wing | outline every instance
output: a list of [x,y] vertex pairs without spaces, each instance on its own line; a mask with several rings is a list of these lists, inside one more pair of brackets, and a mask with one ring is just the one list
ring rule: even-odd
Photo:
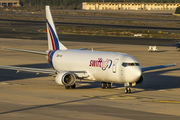
[[168,64],[155,66],[146,67],[142,67],[142,72],[148,71],[151,70],[159,69],[173,66],[177,66],[177,63],[172,63],[174,64]]
[[[6,66],[0,65],[0,68],[3,69],[16,70],[17,72],[18,73],[23,71],[28,72],[33,72],[37,74],[37,75],[42,74],[46,74],[54,76],[56,76],[58,73],[63,72],[66,70],[56,71],[58,70],[43,69],[36,68],[22,67],[10,66]],[[85,71],[68,71],[66,72],[71,72],[72,73],[78,78],[85,78],[89,77],[88,73]]]
[[[18,49],[12,48],[6,48],[2,47],[2,49],[6,49],[16,51],[25,52],[37,54],[45,55],[49,54],[46,52],[35,51],[29,50]],[[78,50],[84,50],[88,48],[78,48],[80,49],[75,49]]]
[[17,49],[13,48],[4,48],[4,47],[1,49],[6,49],[11,50],[23,52],[33,53],[36,54],[47,55],[47,52],[34,51],[30,50]]
[[34,68],[22,67],[8,66],[6,66],[0,65],[0,68],[3,69],[16,70],[17,70],[17,73],[22,72],[20,71],[33,72],[39,74],[43,73],[51,75],[57,74],[55,73],[59,72],[55,70],[43,69]]

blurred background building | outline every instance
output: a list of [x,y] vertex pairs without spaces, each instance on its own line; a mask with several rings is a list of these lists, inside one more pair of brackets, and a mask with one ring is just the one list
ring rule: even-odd
[[14,7],[21,6],[19,4],[19,0],[0,0],[0,7],[6,7],[7,6]]
[[83,2],[82,5],[82,9],[85,10],[176,10],[176,8],[180,6],[180,3],[132,3],[120,2],[122,3],[114,2]]

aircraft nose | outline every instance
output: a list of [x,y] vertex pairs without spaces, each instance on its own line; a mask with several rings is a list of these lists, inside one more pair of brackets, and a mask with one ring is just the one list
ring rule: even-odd
[[127,71],[130,71],[128,72],[129,74],[128,76],[126,73],[126,80],[131,83],[136,82],[138,79],[139,81],[139,77],[140,78],[142,74],[141,69],[140,67],[133,67]]
[[134,76],[134,79],[137,80],[141,77],[142,73],[141,70],[142,69],[138,67],[138,69],[137,67],[134,71],[134,75],[133,73]]

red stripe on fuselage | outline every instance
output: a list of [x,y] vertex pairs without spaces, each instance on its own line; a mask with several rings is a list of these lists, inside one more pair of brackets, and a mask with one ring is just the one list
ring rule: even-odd
[[52,51],[49,51],[48,56],[48,62],[50,62],[49,59],[50,55]]
[[48,25],[49,32],[51,39],[53,50],[55,50],[55,46],[53,38],[49,27]]

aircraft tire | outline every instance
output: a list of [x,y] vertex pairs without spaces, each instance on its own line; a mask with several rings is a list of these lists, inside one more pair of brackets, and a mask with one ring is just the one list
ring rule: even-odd
[[106,82],[102,82],[101,85],[102,89],[108,88],[107,87],[107,86]]
[[107,88],[111,89],[110,88],[112,87],[111,84],[112,83],[107,83]]
[[131,93],[131,90],[128,86],[125,90],[125,93]]

